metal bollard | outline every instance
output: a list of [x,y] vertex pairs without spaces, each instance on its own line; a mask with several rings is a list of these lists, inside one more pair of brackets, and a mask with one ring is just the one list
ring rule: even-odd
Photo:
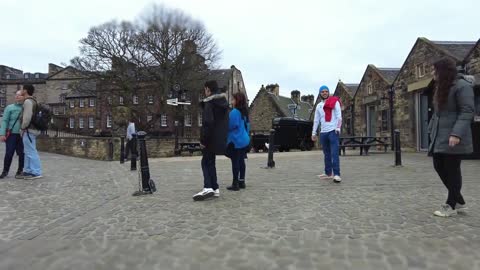
[[273,159],[273,153],[275,148],[274,141],[275,130],[271,128],[269,138],[269,142],[268,155],[267,168],[273,168],[275,167],[275,163]]
[[135,134],[132,135],[131,144],[131,170],[133,171],[137,170],[137,157],[138,153],[137,148],[137,135]]
[[124,137],[121,137],[120,142],[121,142],[120,151],[120,162],[122,165],[125,161],[125,152]]
[[150,177],[147,149],[146,148],[146,142],[145,140],[146,132],[141,131],[137,133],[140,152],[140,163],[141,171],[140,169],[141,182],[139,178],[139,190],[133,193],[133,196],[137,196],[151,194],[156,191],[156,187],[154,181]]
[[394,132],[394,139],[395,157],[395,166],[402,166],[401,155],[401,151],[400,136],[400,132],[397,128]]

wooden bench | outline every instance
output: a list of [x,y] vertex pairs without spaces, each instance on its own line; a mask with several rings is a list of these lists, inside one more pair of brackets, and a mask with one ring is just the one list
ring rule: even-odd
[[361,156],[364,152],[367,156],[371,147],[380,146],[384,147],[384,151],[386,152],[389,145],[390,145],[389,140],[390,138],[386,136],[382,137],[366,136],[351,136],[347,137],[340,137],[339,142],[339,154],[342,155],[346,155],[346,147],[350,147],[355,149],[356,147],[360,148],[360,154]]
[[197,151],[201,151],[200,142],[179,142],[178,145],[179,145],[179,149],[176,149],[176,154],[180,154],[183,152],[187,151],[191,154],[192,154]]

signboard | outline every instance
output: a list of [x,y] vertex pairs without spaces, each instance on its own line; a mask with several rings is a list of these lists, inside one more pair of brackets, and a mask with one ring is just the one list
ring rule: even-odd
[[178,101],[178,98],[175,98],[171,99],[167,99],[167,105],[177,106],[180,105],[191,105],[191,102],[189,101]]

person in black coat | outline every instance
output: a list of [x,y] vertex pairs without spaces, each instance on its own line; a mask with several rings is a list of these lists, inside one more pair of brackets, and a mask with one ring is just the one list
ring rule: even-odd
[[202,127],[200,133],[200,142],[202,149],[202,159],[201,163],[204,180],[204,189],[192,197],[196,201],[200,201],[212,197],[219,197],[219,186],[217,182],[217,177],[215,163],[216,155],[224,155],[225,151],[228,131],[229,115],[229,107],[225,93],[220,93],[217,82],[215,81],[207,81],[204,86],[205,95],[206,97],[201,103],[201,107],[203,108],[202,117]]

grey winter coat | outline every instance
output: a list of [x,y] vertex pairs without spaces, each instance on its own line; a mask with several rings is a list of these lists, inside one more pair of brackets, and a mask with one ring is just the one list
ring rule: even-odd
[[[469,81],[465,80],[460,73],[449,92],[447,103],[441,111],[436,110],[430,121],[428,129],[430,134],[430,138],[429,153],[460,154],[469,154],[473,152],[471,125],[474,115],[474,94],[472,85]],[[455,136],[460,138],[460,143],[453,147],[449,146],[449,136]]]

